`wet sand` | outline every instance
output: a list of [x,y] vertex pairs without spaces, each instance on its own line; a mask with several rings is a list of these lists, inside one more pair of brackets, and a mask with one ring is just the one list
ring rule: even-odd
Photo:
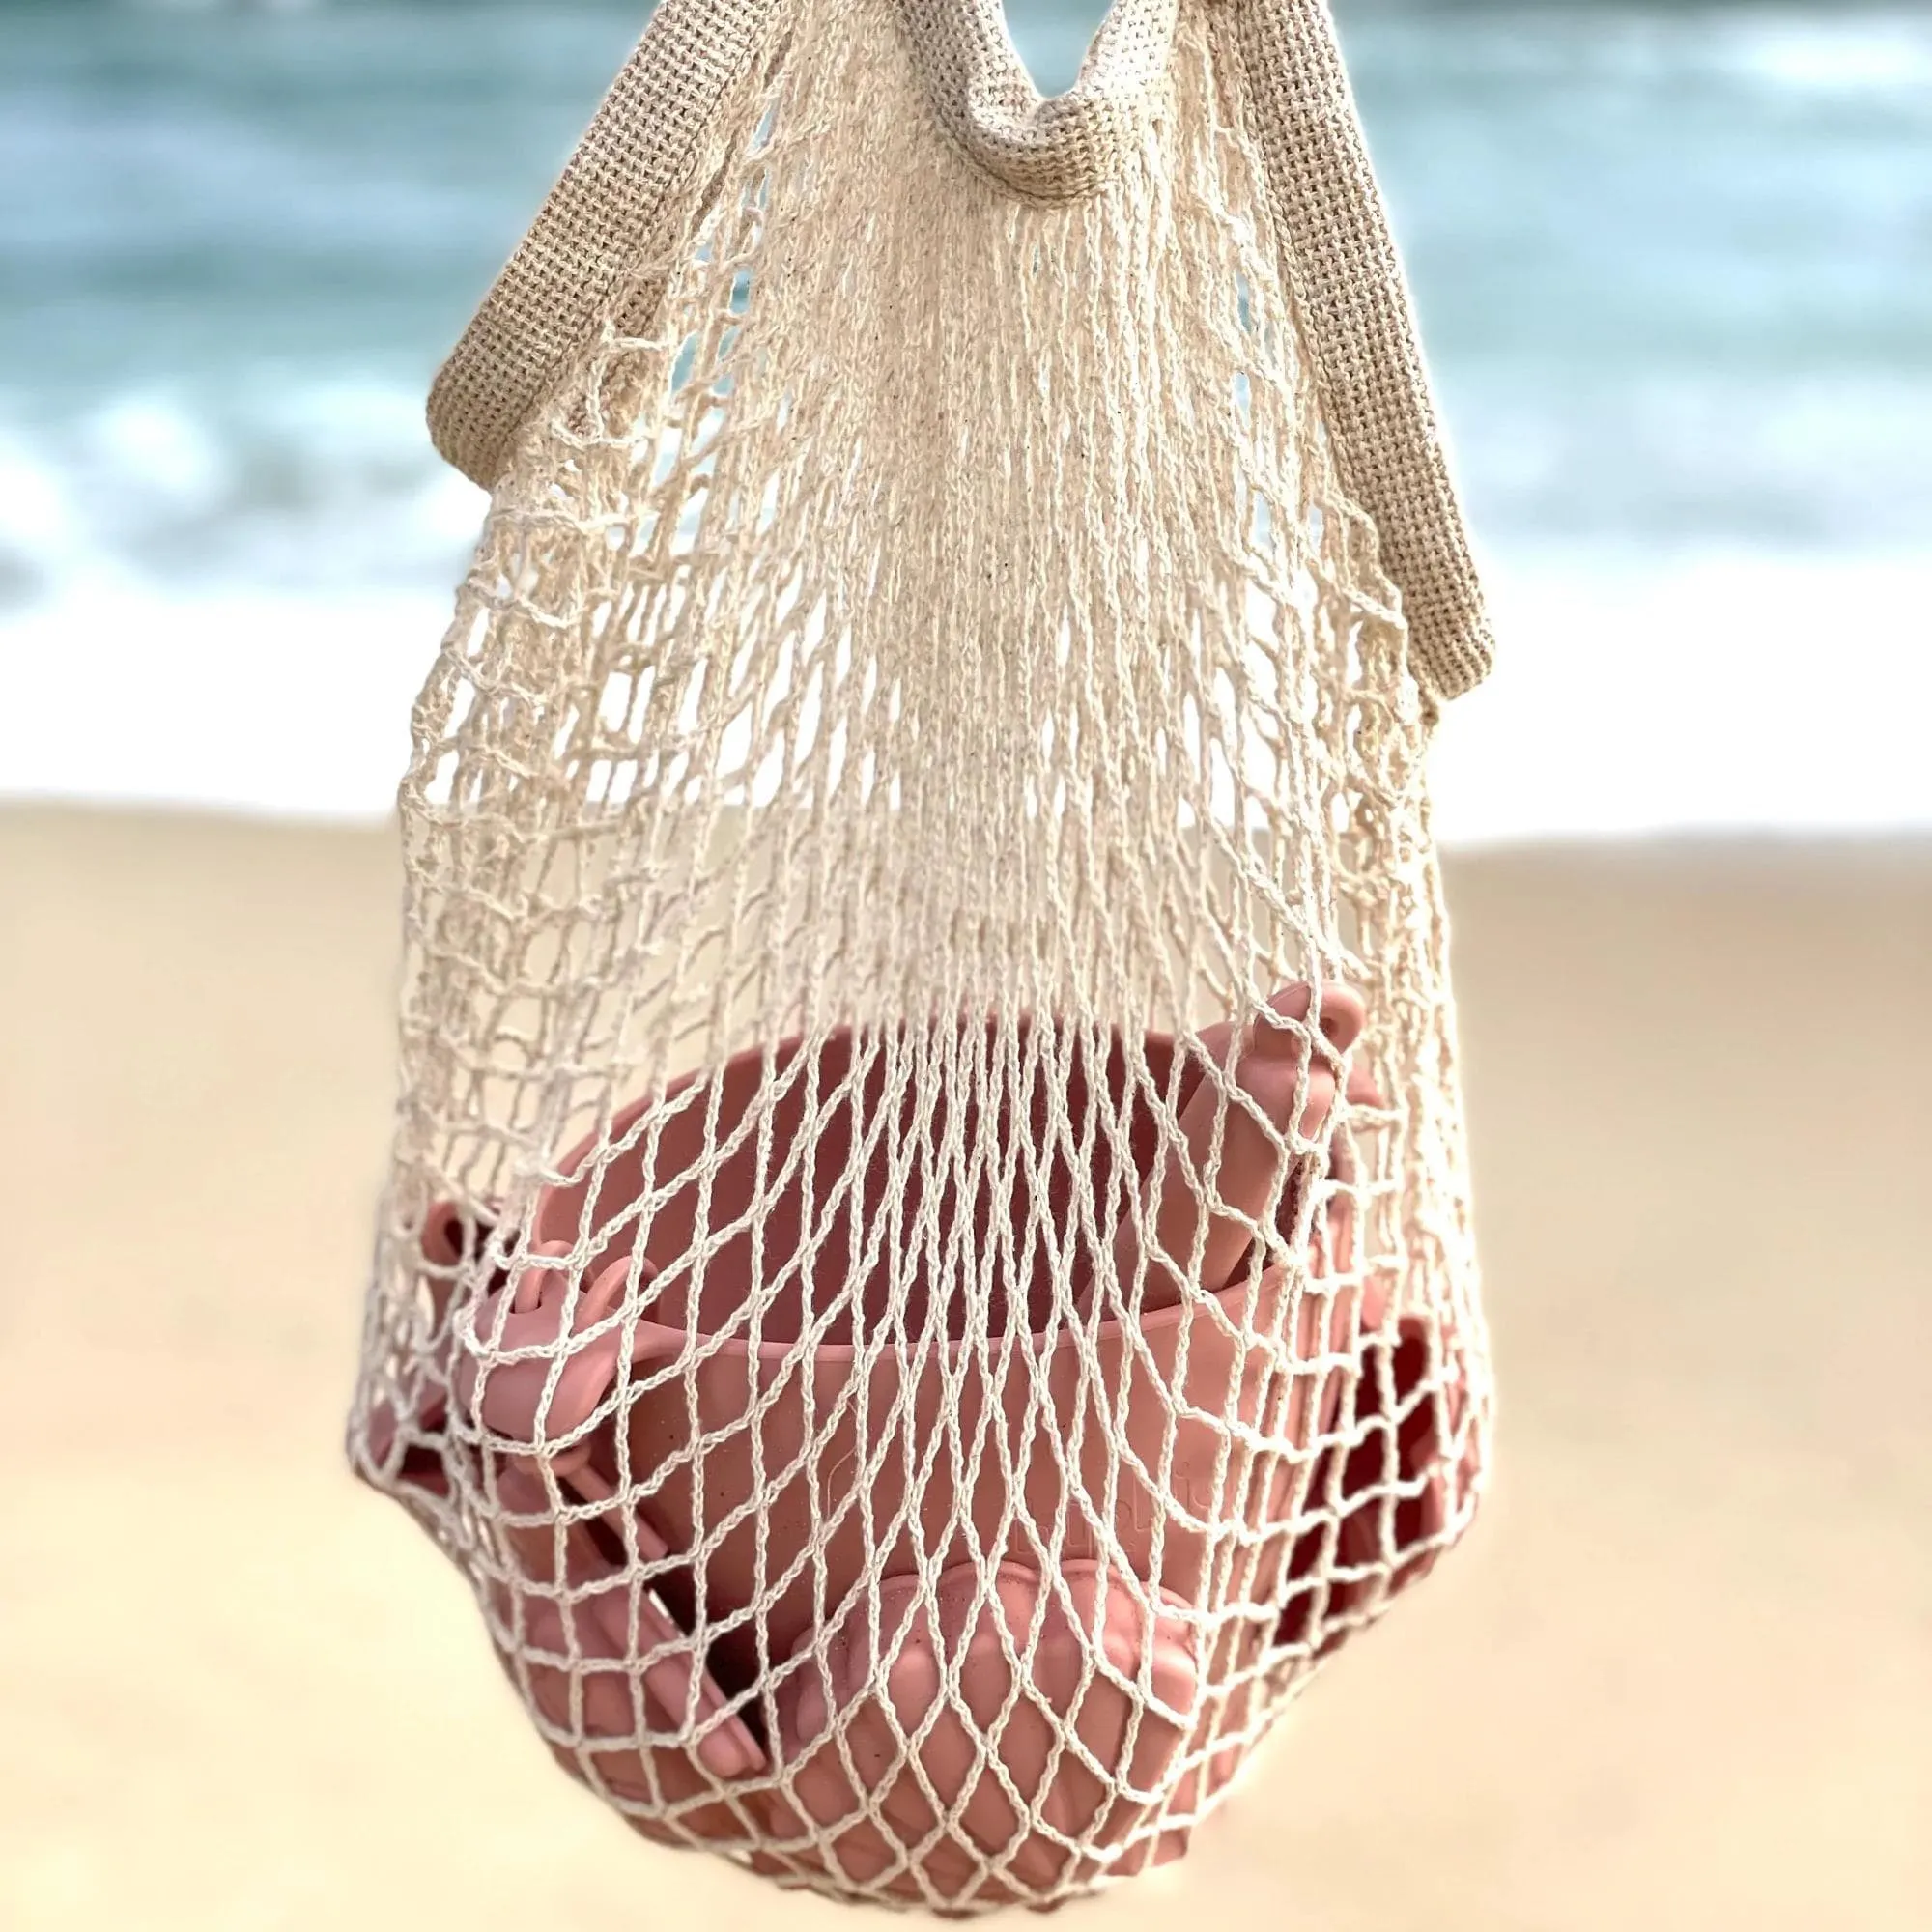
[[[1301,1932],[1925,1932],[1932,1907],[1932,846],[1737,845],[1524,851],[1463,859],[1450,871],[1483,1238],[1503,1404],[1498,1482],[1469,1545],[1317,1682],[1187,1861],[1064,1918],[1105,1932],[1192,1918]],[[18,808],[0,811],[0,1406],[14,1449],[0,1517],[0,1925],[128,1932],[455,1927],[500,1930],[855,1922],[836,1906],[780,1896],[712,1861],[646,1847],[553,1768],[493,1662],[462,1583],[399,1511],[350,1483],[337,1447],[354,1365],[367,1229],[387,1129],[396,872],[383,834]]]

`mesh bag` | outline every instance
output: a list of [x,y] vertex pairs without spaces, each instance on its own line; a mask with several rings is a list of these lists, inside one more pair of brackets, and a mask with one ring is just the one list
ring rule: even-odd
[[566,174],[439,380],[431,415],[444,453],[493,490],[486,526],[419,705],[401,804],[407,880],[401,1099],[349,1446],[360,1475],[406,1505],[467,1577],[526,1712],[559,1761],[653,1839],[718,1850],[789,1886],[957,1912],[1050,1902],[1174,1857],[1319,1662],[1379,1615],[1466,1527],[1483,1480],[1491,1410],[1424,755],[1443,700],[1481,677],[1490,646],[1396,268],[1324,12],[1312,0],[1118,0],[1070,93],[1042,101],[1012,51],[996,0],[666,0]]

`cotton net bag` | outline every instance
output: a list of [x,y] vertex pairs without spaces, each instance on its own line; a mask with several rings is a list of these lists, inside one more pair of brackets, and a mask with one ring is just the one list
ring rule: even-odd
[[502,1665],[554,1757],[645,1834],[837,1896],[961,1912],[1057,1901],[1176,1857],[1320,1662],[1370,1623],[1466,1528],[1483,1481],[1491,1406],[1424,757],[1443,702],[1482,676],[1490,646],[1396,267],[1324,11],[1313,0],[1118,0],[1069,94],[1039,98],[991,0],[666,0],[566,174],[437,384],[431,416],[444,453],[493,492],[485,529],[420,702],[400,804],[408,871],[400,1108],[350,1440],[358,1473],[407,1507],[469,1580]]

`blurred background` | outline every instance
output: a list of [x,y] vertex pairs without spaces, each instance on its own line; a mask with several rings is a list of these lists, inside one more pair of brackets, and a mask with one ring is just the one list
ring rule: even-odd
[[[1459,841],[1676,826],[1874,827],[1932,821],[1932,770],[1916,738],[1932,693],[1924,613],[1932,605],[1932,14],[1840,1],[1799,7],[1339,0],[1348,55],[1414,283],[1469,510],[1492,574],[1505,662],[1443,748],[1442,833]],[[437,464],[420,423],[426,383],[537,203],[639,26],[637,0],[503,6],[446,0],[283,0],[247,7],[159,0],[0,0],[0,662],[11,696],[0,735],[5,788],[369,819],[388,810],[407,714],[481,513],[481,495]],[[1014,33],[1045,86],[1070,81],[1100,0],[1013,0]],[[46,724],[86,709],[85,743]]]
[[[1493,680],[1449,713],[1435,754],[1504,1419],[1502,1474],[1471,1548],[1321,1685],[1187,1864],[1085,1911],[1097,1927],[1207,1909],[1294,1928],[1922,1932],[1932,1919],[1932,10],[1916,6],[1334,0],[1345,45],[1407,265],[1501,638]],[[339,1467],[365,1236],[388,1121],[396,871],[386,822],[409,720],[484,504],[428,447],[422,396],[643,23],[638,0],[0,1],[0,1220],[23,1236],[0,1263],[0,1411],[28,1450],[0,1500],[0,1922],[10,1927],[559,1926],[812,1918],[724,1871],[645,1849],[554,1774],[518,1718],[453,1574]],[[1047,89],[1071,79],[1099,0],[1009,0],[1015,37]]]

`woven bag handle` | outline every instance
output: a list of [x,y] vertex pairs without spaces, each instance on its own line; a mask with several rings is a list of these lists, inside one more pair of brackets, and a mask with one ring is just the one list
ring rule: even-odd
[[485,489],[495,488],[517,435],[611,306],[690,182],[703,129],[765,45],[781,0],[662,0],[536,217],[434,381],[427,409],[432,439],[446,462]]
[[[1433,706],[1478,684],[1494,656],[1480,585],[1445,453],[1406,287],[1324,0],[1207,0],[1222,33],[1234,33],[1254,134],[1264,161],[1279,257],[1306,336],[1344,488],[1375,526],[1382,570],[1399,588],[1425,702]],[[784,0],[663,0],[537,217],[436,379],[428,411],[435,446],[454,467],[487,489],[499,477],[512,441],[603,316],[688,185],[703,128],[766,45]],[[1030,199],[1061,202],[1100,191],[1134,149],[1156,103],[1179,0],[1114,0],[1070,91],[1045,99],[1013,48],[1000,0],[896,0],[936,115],[952,138],[982,170]]]
[[1412,303],[1325,0],[1211,0],[1234,14],[1252,130],[1266,168],[1280,260],[1310,353],[1342,486],[1376,527],[1381,568],[1401,593],[1412,658],[1429,707],[1471,690],[1492,668],[1494,644],[1414,322]]

